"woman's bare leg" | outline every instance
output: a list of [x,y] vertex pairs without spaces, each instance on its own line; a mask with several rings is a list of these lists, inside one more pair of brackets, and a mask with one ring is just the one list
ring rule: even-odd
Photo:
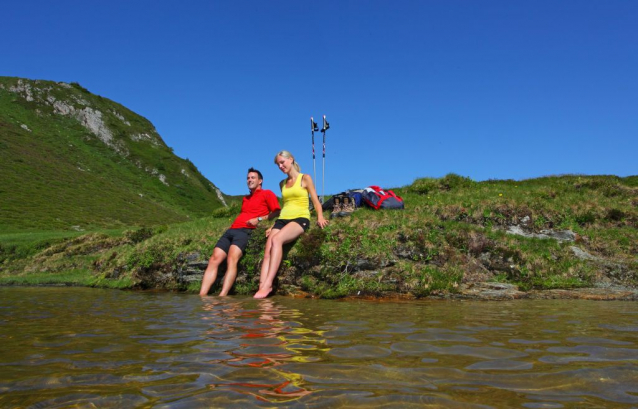
[[273,229],[270,233],[267,240],[265,247],[264,253],[264,257],[262,261],[260,277],[260,284],[259,288],[261,289],[262,283],[265,282],[268,272],[270,260],[270,254],[272,246],[272,239],[279,233],[280,229]]
[[[304,233],[303,228],[295,222],[291,222],[282,228],[279,233],[272,237],[270,253],[270,258],[266,275],[260,283],[260,290],[255,294],[254,298],[265,298],[272,290],[272,284],[281,262],[283,254],[283,245],[294,240]],[[262,274],[264,272],[262,264]],[[266,264],[265,259],[263,264]]]

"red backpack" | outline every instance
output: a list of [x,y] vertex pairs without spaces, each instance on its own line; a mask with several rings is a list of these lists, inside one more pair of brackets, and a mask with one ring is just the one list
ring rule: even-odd
[[367,205],[376,210],[381,209],[404,209],[404,203],[402,198],[398,196],[391,190],[384,190],[377,186],[370,186],[362,191],[362,199]]

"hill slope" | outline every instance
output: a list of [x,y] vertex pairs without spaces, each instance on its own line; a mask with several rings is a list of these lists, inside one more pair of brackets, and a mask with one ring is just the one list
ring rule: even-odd
[[191,162],[175,156],[149,121],[119,104],[91,93],[76,83],[71,84],[6,77],[0,77],[0,231],[13,231],[35,229],[81,229],[171,223],[205,215],[225,204],[223,194],[200,173]]
[[[358,209],[349,217],[331,219],[325,230],[313,227],[298,240],[287,253],[277,276],[278,294],[305,294],[327,298],[349,296],[394,297],[457,296],[463,298],[499,299],[576,297],[580,298],[638,300],[638,176],[621,178],[614,176],[561,176],[518,181],[511,180],[475,182],[451,173],[442,179],[423,178],[395,191],[405,199],[406,209],[401,211]],[[204,269],[217,241],[230,222],[229,218],[239,210],[235,207],[222,209],[205,218],[158,228],[145,228],[112,234],[67,232],[66,236],[0,235],[0,285],[57,283],[142,288],[185,289],[198,293]],[[265,223],[253,234],[239,265],[234,291],[238,294],[251,294],[257,291],[266,238],[263,230],[272,223]]]

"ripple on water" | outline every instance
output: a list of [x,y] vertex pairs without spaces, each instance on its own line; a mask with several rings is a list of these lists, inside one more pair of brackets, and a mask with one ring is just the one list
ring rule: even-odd
[[[233,301],[209,302],[196,296],[83,290],[0,289],[0,304],[10,303],[11,308],[0,311],[0,374],[0,407],[168,407],[172,408],[215,407],[415,407],[472,408],[478,402],[498,407],[638,407],[638,350],[636,338],[638,310],[635,303],[522,302],[518,303],[394,303],[366,304],[366,308],[354,308],[347,302],[312,301],[276,298],[261,303],[235,296]],[[51,321],[28,320],[28,316],[46,316]]]
[[275,346],[284,344],[284,341],[278,338],[274,337],[258,337],[256,338],[242,338],[240,342],[242,346]]
[[255,400],[255,396],[230,389],[225,388],[218,389],[208,392],[173,400],[169,403],[154,405],[155,409],[177,409],[220,408],[250,408],[263,406]]
[[388,327],[402,328],[409,327],[416,325],[412,322],[408,321],[405,321],[401,322],[396,322],[390,323],[389,322]]
[[492,326],[456,326],[457,329],[462,330],[473,332],[493,331],[497,331],[508,330],[510,329],[506,327]]
[[157,359],[156,362],[161,363],[186,362],[203,362],[220,361],[224,361],[233,358],[233,356],[227,353],[219,352],[212,352],[208,353],[182,354],[172,355],[165,357]]
[[535,340],[515,339],[511,339],[507,342],[514,344],[534,345],[541,344],[559,344],[560,342],[556,340]]
[[416,332],[415,328],[412,328],[408,327],[406,328],[389,328],[384,331],[385,332],[389,334],[410,334]]
[[421,389],[436,390],[437,388],[432,382],[436,378],[426,374],[422,368],[400,368],[376,364],[370,365],[364,365],[328,364],[316,363],[312,365],[307,365],[295,363],[288,363],[279,368],[284,371],[301,375],[305,380],[316,384],[319,389],[324,389],[333,384],[352,386],[382,386],[386,389],[412,387]]
[[460,334],[456,331],[452,331],[443,329],[427,329],[426,332],[413,334],[408,336],[407,339],[410,340],[428,342],[438,341],[457,342],[477,343],[481,342],[479,339]]
[[30,406],[29,409],[32,409],[81,407],[92,408],[90,407],[109,408],[117,408],[136,407],[144,404],[149,401],[142,396],[129,394],[117,395],[106,395],[108,396],[89,394],[81,394],[77,393],[58,397],[42,401]]
[[364,321],[350,320],[352,321],[346,320],[340,320],[338,321],[332,321],[327,323],[330,324],[335,324],[341,326],[341,325],[352,326],[364,326],[368,325],[368,321]]
[[388,349],[374,346],[364,345],[358,345],[350,347],[342,348],[335,348],[331,349],[328,353],[333,356],[341,358],[352,359],[382,358],[388,356],[393,352]]
[[569,342],[585,344],[600,344],[621,345],[635,345],[631,342],[614,340],[605,338],[587,337],[568,337],[566,340]]
[[526,403],[522,404],[523,407],[533,409],[553,409],[562,408],[565,406],[564,405],[557,403],[542,403],[538,402],[540,403]]
[[434,394],[420,393],[407,394],[409,393],[379,395],[372,391],[365,392],[357,391],[318,391],[309,396],[306,401],[310,407],[320,407],[331,408],[335,407],[358,408],[398,408],[417,409],[426,408],[475,409],[480,409],[493,408],[490,406],[454,400],[452,397],[439,393]]
[[533,368],[533,364],[528,362],[509,360],[505,360],[498,359],[492,360],[479,362],[468,366],[464,369],[473,370],[496,370],[511,371],[528,370]]
[[296,352],[285,347],[271,346],[253,346],[234,350],[233,352],[238,355],[253,356],[267,357],[268,356],[287,356],[294,355]]
[[351,343],[351,341],[347,339],[327,339],[326,342],[327,345],[346,345]]
[[205,340],[199,336],[189,336],[191,337],[173,338],[153,339],[145,339],[138,341],[143,344],[166,345],[175,345],[180,344],[193,343],[198,341]]
[[450,355],[476,357],[486,359],[502,359],[526,357],[529,354],[519,351],[505,348],[489,347],[454,346],[446,347],[442,347],[426,344],[411,342],[399,342],[392,344],[391,349],[396,352],[417,355],[424,353],[432,353]]
[[581,345],[574,347],[552,347],[547,349],[547,352],[563,354],[587,354],[585,355],[555,356],[546,356],[539,358],[539,361],[549,363],[587,362],[603,362],[626,361],[631,361],[638,360],[638,349],[618,348],[614,348],[586,345]]
[[638,326],[627,326],[619,325],[605,324],[601,324],[600,327],[606,329],[610,329],[615,331],[624,332],[638,332]]
[[541,396],[548,400],[554,397],[583,397],[587,396],[599,398],[612,402],[631,404],[638,404],[638,385],[635,381],[638,368],[633,364],[613,367],[595,368],[586,368],[569,371],[546,373],[537,373],[517,374],[517,376],[505,375],[494,375],[486,376],[482,375],[476,378],[475,382],[494,387],[528,394],[532,396]]
[[153,397],[157,397],[161,398],[168,397],[172,398],[181,396],[185,396],[205,392],[209,390],[209,386],[200,382],[187,382],[185,383],[181,382],[174,384],[167,384],[150,386],[142,388],[141,392],[146,395]]

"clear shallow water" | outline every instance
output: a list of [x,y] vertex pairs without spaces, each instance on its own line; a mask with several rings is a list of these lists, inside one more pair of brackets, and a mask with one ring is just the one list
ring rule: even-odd
[[266,300],[238,297],[201,299],[196,295],[127,292],[78,288],[0,288],[0,407],[60,408],[65,407],[161,407],[180,408],[211,407],[406,407],[477,408],[489,407],[562,408],[638,407],[638,304],[630,302],[552,301],[483,302],[428,301],[407,303],[292,299],[276,297]]

